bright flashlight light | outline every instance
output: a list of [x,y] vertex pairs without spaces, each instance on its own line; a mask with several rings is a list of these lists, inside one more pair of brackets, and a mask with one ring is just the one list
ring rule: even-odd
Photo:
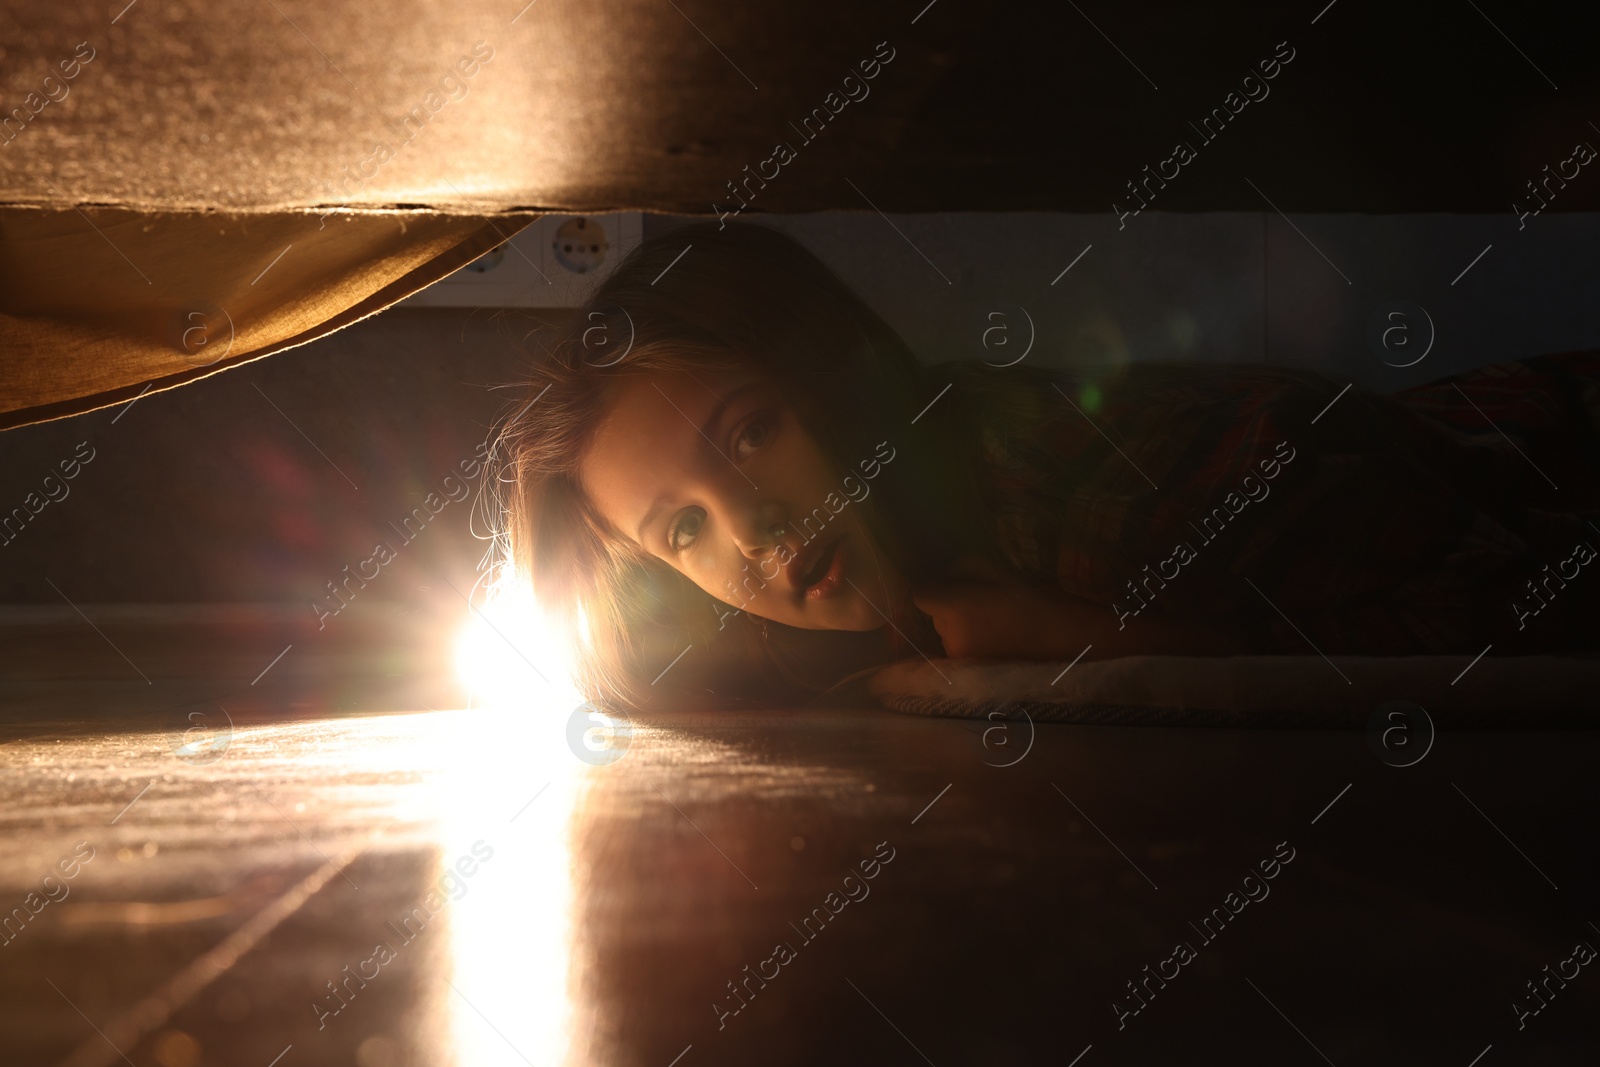
[[583,699],[573,681],[573,639],[523,590],[510,581],[491,591],[486,604],[472,610],[456,641],[456,668],[477,706],[468,716],[450,715],[437,730],[434,755],[451,768],[434,797],[444,813],[440,873],[461,872],[460,855],[493,855],[475,876],[457,878],[472,894],[450,905],[450,984],[442,989],[451,1022],[444,1040],[449,1047],[436,1060],[485,1067],[574,1062],[569,1052],[578,1005],[572,976],[575,853],[570,835],[583,781],[595,761],[583,758],[567,738],[569,722]]
[[500,710],[524,709],[531,706],[573,708],[584,699],[574,683],[572,640],[529,595],[511,589],[493,594],[483,607],[473,609],[456,642],[457,673],[477,704]]

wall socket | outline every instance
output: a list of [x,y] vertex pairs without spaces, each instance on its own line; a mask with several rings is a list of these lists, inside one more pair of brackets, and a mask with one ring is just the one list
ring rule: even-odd
[[643,234],[643,213],[630,212],[589,215],[546,215],[467,266],[401,302],[398,306],[510,308],[572,308],[580,306],[618,263],[641,242]]

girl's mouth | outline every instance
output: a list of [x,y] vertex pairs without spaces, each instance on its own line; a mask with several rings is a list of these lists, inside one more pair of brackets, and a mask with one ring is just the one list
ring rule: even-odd
[[842,582],[843,558],[841,546],[845,538],[840,536],[833,544],[822,550],[817,559],[802,576],[803,596],[809,599],[823,599],[835,594]]

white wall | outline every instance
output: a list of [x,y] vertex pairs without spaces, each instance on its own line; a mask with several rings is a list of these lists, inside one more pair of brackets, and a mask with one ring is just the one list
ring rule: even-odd
[[[1058,365],[1154,358],[1261,361],[1307,367],[1380,389],[1396,389],[1503,359],[1600,344],[1600,213],[1552,214],[1528,219],[1523,230],[1510,210],[1498,215],[1297,215],[1290,221],[1275,212],[1178,214],[1148,211],[1119,223],[1116,215],[972,213],[883,217],[871,212],[834,212],[792,216],[744,216],[788,232],[810,248],[869,300],[924,358],[1013,358],[1022,348],[984,350],[984,330],[1003,322],[1018,345],[1026,341],[1026,310],[1038,333],[1029,361]],[[1434,325],[1435,343],[1419,364],[1401,370],[1385,363],[1366,339],[1373,313],[1395,300],[1420,306]],[[646,236],[667,231],[689,219],[648,216]],[[1425,348],[1427,322],[1412,312],[1412,354]],[[1401,350],[1389,349],[1390,363],[1406,362]],[[1063,277],[1060,273],[1088,246],[1092,246]]]

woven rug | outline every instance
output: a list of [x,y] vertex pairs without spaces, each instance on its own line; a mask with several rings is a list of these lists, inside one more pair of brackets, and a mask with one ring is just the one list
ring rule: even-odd
[[1135,656],[1099,661],[1047,663],[907,659],[879,669],[867,682],[867,688],[886,707],[902,713],[945,717],[1007,719],[1093,724],[1348,729],[1368,728],[1387,707],[1420,706],[1436,726],[1460,728],[1585,728],[1600,724],[1600,657],[1372,657],[1262,656],[1212,657]]

